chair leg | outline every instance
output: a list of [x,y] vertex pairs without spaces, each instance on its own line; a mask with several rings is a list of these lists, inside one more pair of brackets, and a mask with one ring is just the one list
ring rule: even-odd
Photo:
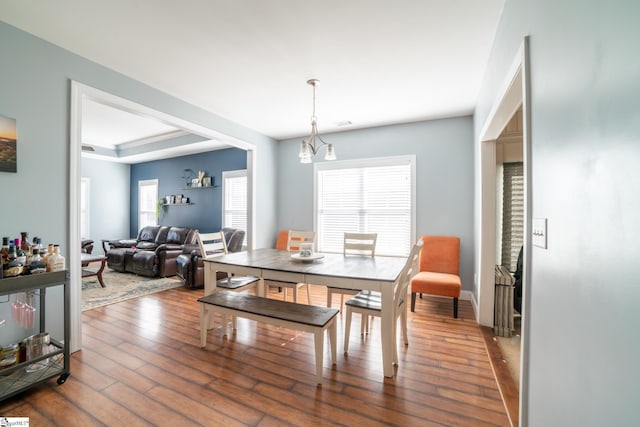
[[408,339],[407,322],[407,315],[406,308],[405,306],[402,310],[401,315],[401,325],[404,343],[406,345],[410,344],[409,343]]
[[327,302],[326,306],[329,307],[333,306],[332,305],[332,293],[330,289],[328,287],[327,290]]
[[344,294],[340,294],[341,296],[339,311],[340,311],[341,313],[342,309],[344,302]]
[[346,355],[348,351],[349,342],[350,330],[351,326],[352,314],[350,307],[347,306],[346,311],[345,321],[344,342],[344,354]]
[[453,301],[453,312],[454,318],[458,318],[458,298],[454,298]]
[[293,302],[296,303],[298,302],[298,288],[299,287],[295,286],[292,288],[293,294]]
[[415,312],[416,293],[417,292],[412,292],[411,295],[411,312]]
[[310,288],[310,284],[306,284],[305,286],[306,286],[308,302],[309,305],[311,305],[311,301]]

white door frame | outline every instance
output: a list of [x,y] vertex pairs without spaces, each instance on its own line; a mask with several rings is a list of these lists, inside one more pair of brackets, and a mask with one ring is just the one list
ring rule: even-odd
[[252,211],[255,204],[255,171],[257,163],[257,148],[254,144],[226,135],[214,130],[162,112],[83,84],[75,81],[71,81],[70,124],[69,191],[69,248],[68,267],[71,272],[70,279],[70,348],[72,353],[82,348],[81,315],[81,309],[80,212],[81,149],[82,143],[82,105],[83,99],[90,99],[134,114],[155,118],[164,123],[169,124],[195,134],[218,141],[223,141],[230,145],[247,151],[247,179],[248,193],[247,244],[249,249],[253,249],[255,242],[255,216]]
[[531,225],[532,212],[531,203],[531,126],[529,40],[526,36],[506,77],[505,84],[484,124],[478,143],[480,144],[480,228],[479,232],[480,240],[478,247],[479,255],[479,276],[477,321],[482,325],[493,326],[494,314],[494,291],[495,285],[494,270],[496,262],[496,194],[495,190],[496,168],[496,140],[521,104],[523,113],[523,148],[524,208],[523,281],[521,341],[519,416],[521,426],[526,417],[526,404],[528,391],[529,313],[529,285],[530,281]]

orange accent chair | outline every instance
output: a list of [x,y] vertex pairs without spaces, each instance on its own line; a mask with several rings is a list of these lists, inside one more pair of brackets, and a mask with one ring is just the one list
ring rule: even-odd
[[458,301],[461,291],[461,281],[459,275],[460,253],[460,238],[451,236],[422,236],[424,244],[421,250],[419,260],[419,271],[411,280],[411,312],[415,312],[415,302],[417,292],[422,298],[422,293],[449,297],[453,297],[453,317],[458,318]]
[[[275,249],[282,250],[287,250],[291,252],[297,252],[300,248],[291,243],[298,241],[305,241],[305,235],[307,238],[310,233],[313,233],[313,239],[315,239],[315,233],[291,230],[281,230],[278,235],[275,247]],[[306,285],[308,302],[311,305],[310,289],[309,284],[299,283],[291,283],[268,280],[265,281],[267,288],[273,287],[277,287],[280,293],[284,288],[284,300],[287,301],[287,288],[293,288],[293,301],[297,302],[298,287],[299,288]]]
[[281,230],[278,235],[275,247],[275,249],[282,250],[286,250],[287,248],[288,242],[289,230]]

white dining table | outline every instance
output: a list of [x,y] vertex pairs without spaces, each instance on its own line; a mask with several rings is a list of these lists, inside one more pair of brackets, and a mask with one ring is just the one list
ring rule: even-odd
[[394,292],[394,283],[406,262],[406,258],[377,256],[373,257],[336,254],[316,254],[322,257],[309,261],[293,258],[288,251],[272,249],[258,249],[250,251],[232,253],[225,255],[204,259],[204,274],[205,296],[215,292],[216,284],[216,272],[221,271],[241,276],[251,276],[258,277],[257,295],[266,297],[265,280],[270,280],[323,285],[340,288],[379,291],[381,295],[382,304],[381,321],[381,333],[383,372],[385,377],[393,377],[393,347],[395,342],[393,306]]

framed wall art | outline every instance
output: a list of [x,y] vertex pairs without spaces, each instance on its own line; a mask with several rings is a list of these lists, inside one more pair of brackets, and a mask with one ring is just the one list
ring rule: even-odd
[[17,142],[16,121],[17,120],[0,115],[0,172],[4,172],[17,173]]

